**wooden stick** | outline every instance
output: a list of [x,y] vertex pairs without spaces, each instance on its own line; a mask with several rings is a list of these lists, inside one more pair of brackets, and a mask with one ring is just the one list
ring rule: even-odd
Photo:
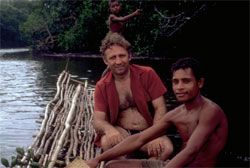
[[62,145],[67,132],[69,131],[71,123],[72,117],[70,117],[74,114],[75,110],[75,105],[77,100],[76,100],[81,90],[81,85],[78,85],[76,89],[76,93],[73,98],[72,103],[72,105],[68,116],[65,124],[65,128],[59,140],[56,148],[52,156],[51,162],[49,163],[48,168],[53,168],[54,165],[57,159],[57,156],[60,149]]

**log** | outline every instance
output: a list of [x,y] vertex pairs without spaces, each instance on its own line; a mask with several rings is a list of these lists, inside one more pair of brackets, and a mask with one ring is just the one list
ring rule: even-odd
[[81,89],[81,85],[78,85],[76,91],[76,93],[73,98],[72,103],[74,105],[72,105],[67,119],[65,124],[65,128],[60,138],[59,139],[57,146],[52,156],[51,161],[48,166],[48,168],[53,168],[55,163],[57,159],[57,156],[62,145],[64,141],[64,139],[71,126],[72,115],[75,113],[75,105],[77,101],[78,96],[80,93]]

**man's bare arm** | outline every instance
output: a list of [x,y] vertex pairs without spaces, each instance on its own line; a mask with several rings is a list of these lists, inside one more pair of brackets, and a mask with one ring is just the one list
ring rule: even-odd
[[155,111],[154,114],[154,120],[153,120],[155,124],[158,120],[162,119],[162,117],[166,114],[167,110],[164,98],[165,97],[161,96],[152,101],[153,106]]
[[211,111],[208,110],[201,114],[201,116],[198,125],[192,134],[187,143],[186,147],[173,158],[166,166],[167,168],[170,167],[183,167],[190,163],[195,158],[209,138],[215,129],[219,122],[220,118],[220,117],[215,109]]

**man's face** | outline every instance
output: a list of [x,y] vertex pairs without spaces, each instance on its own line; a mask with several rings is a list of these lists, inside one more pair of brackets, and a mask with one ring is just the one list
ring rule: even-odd
[[115,1],[110,4],[110,9],[111,13],[115,14],[119,14],[119,13],[121,9],[121,4],[117,1]]
[[188,102],[189,102],[195,99],[195,98],[200,92],[200,88],[202,88],[203,84],[203,79],[198,81],[196,79],[190,67],[186,69],[180,69],[174,72],[173,73],[172,84],[173,90],[176,96],[177,100],[183,103]]
[[110,69],[113,74],[119,76],[125,75],[128,71],[129,70],[129,66],[130,56],[127,50],[124,48],[118,45],[112,45],[110,48],[106,49],[105,53],[104,51],[104,62]]

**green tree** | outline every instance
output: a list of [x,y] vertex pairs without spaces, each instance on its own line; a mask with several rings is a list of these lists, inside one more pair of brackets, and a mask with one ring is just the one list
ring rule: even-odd
[[3,1],[0,1],[0,32],[1,36],[0,37],[1,41],[0,44],[0,48],[17,47],[23,46],[27,45],[26,41],[22,36],[20,31],[19,30],[19,25],[26,20],[34,4],[35,3],[33,3],[29,1],[22,1],[7,0]]
[[[109,15],[108,0],[63,0],[57,1],[37,0],[32,12],[30,13],[25,22],[21,24],[21,30],[24,36],[28,39],[36,50],[47,51],[65,52],[98,51],[101,41],[108,31],[106,22]],[[162,45],[174,35],[187,20],[186,13],[187,8],[190,12],[190,15],[200,6],[201,2],[190,1],[190,2],[184,0],[179,2],[171,1],[136,0],[132,1],[123,0],[121,3],[123,4],[123,14],[125,15],[139,8],[143,10],[140,16],[127,23],[125,37],[133,44],[134,50],[138,55],[149,55],[158,52]]]

